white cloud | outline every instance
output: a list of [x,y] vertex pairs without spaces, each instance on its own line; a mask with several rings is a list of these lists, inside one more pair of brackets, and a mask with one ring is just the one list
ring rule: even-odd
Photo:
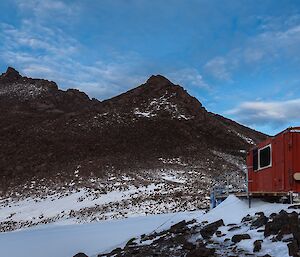
[[197,69],[193,68],[183,68],[185,69],[180,69],[176,71],[172,72],[166,74],[167,76],[173,83],[182,85],[183,86],[190,86],[207,89],[209,88],[209,86],[204,80],[202,76]]
[[62,20],[66,19],[70,17],[74,17],[78,11],[78,7],[74,1],[67,4],[62,1],[56,0],[25,0],[27,1],[21,0],[15,0],[16,3],[19,11],[20,12],[24,15],[28,15],[32,18],[38,19],[40,21],[46,20],[52,17],[56,19],[60,18],[64,18]]
[[60,54],[65,55],[76,51],[79,47],[79,43],[75,40],[73,38],[69,37],[59,29],[51,29],[44,27],[29,20],[23,20],[19,28],[14,27],[8,24],[0,24],[1,34],[4,39],[4,46],[7,50],[25,47],[32,50],[43,50],[49,52],[53,54]]
[[218,79],[223,80],[230,80],[231,78],[227,61],[224,57],[215,57],[206,63],[204,68],[215,77]]
[[274,127],[284,126],[288,126],[292,123],[300,119],[300,98],[291,100],[283,101],[273,101],[269,102],[263,101],[245,102],[239,105],[237,108],[227,111],[227,114],[232,115],[242,122],[248,125],[270,125]]
[[276,27],[268,30],[264,30],[261,33],[251,37],[242,44],[241,47],[235,48],[231,50],[226,54],[222,56],[218,56],[211,59],[204,65],[206,71],[217,79],[226,81],[230,80],[233,76],[234,71],[242,67],[244,69],[249,69],[249,71],[255,67],[256,68],[260,65],[270,65],[274,61],[287,59],[291,61],[300,61],[299,57],[300,47],[300,30],[299,19],[298,24],[292,23],[287,23],[290,27]]
[[139,63],[139,58],[135,55],[118,56],[114,53],[114,59],[110,62],[106,62],[99,60],[92,63],[83,64],[81,61],[81,51],[84,47],[77,41],[64,33],[59,29],[45,27],[30,20],[23,20],[19,28],[8,24],[0,24],[0,38],[2,41],[0,48],[0,56],[8,65],[16,67],[22,73],[27,76],[33,77],[44,78],[55,81],[64,88],[77,88],[87,93],[91,96],[103,99],[113,96],[147,79],[134,71],[135,63]]

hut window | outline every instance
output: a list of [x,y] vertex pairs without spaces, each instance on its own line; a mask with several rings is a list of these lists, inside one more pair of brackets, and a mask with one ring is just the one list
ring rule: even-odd
[[261,169],[266,168],[271,166],[271,145],[269,145],[259,150],[259,169]]
[[256,171],[258,170],[258,149],[254,149],[253,152],[253,170]]

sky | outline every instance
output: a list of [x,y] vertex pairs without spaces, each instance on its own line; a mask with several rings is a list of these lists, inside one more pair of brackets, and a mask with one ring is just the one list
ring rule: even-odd
[[5,71],[8,65],[14,67],[23,75],[56,81],[61,89],[76,88],[99,100],[107,99],[142,84],[153,74],[160,74],[170,79],[173,83],[182,85],[188,92],[199,100],[208,111],[220,114],[255,129],[271,135],[276,134],[287,127],[300,125],[300,1],[278,0],[263,1],[233,0],[224,1],[210,0],[89,0],[0,0],[0,73]]

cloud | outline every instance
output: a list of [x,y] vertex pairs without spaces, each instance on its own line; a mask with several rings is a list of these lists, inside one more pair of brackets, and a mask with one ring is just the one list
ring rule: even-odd
[[15,0],[19,11],[23,15],[27,15],[32,18],[37,19],[41,22],[53,17],[57,20],[58,18],[61,21],[66,21],[66,19],[74,17],[77,14],[79,10],[77,5],[74,1],[67,4],[62,1],[56,0],[42,0],[44,1],[36,0],[25,0],[27,1],[19,0]]
[[8,24],[2,23],[0,24],[1,34],[4,39],[4,47],[11,49],[17,49],[29,50],[38,51],[36,50],[45,51],[56,55],[60,54],[64,55],[75,52],[79,47],[79,43],[72,38],[67,36],[62,30],[58,29],[50,29],[46,27],[40,25],[30,20],[23,20],[20,27],[18,28]]
[[197,69],[193,68],[183,68],[185,69],[180,69],[176,71],[167,73],[167,76],[173,83],[182,85],[183,86],[190,86],[198,88],[207,89],[209,88],[209,86],[204,80],[202,76]]
[[33,77],[44,78],[55,81],[64,88],[77,88],[87,93],[91,96],[101,99],[106,99],[124,91],[146,79],[145,74],[135,71],[135,67],[141,62],[136,54],[119,55],[115,52],[111,61],[97,60],[93,62],[83,64],[81,52],[84,51],[84,47],[76,40],[69,36],[59,29],[46,27],[39,24],[31,20],[23,20],[20,26],[16,27],[9,24],[0,23],[0,38],[2,42],[0,49],[0,58],[8,65],[16,67],[22,73],[27,76]]
[[227,80],[225,81],[231,80],[231,76],[230,72],[228,68],[228,63],[227,65],[228,60],[227,60],[223,57],[215,57],[206,63],[204,67],[205,69],[206,70],[216,78],[220,80]]
[[[127,90],[145,81],[149,75],[149,68],[139,56],[135,53],[128,53],[124,55],[112,50],[109,61],[97,58],[93,61],[82,62],[82,52],[88,52],[82,44],[58,28],[50,28],[28,19],[22,20],[18,27],[3,23],[0,23],[0,38],[3,42],[0,48],[0,57],[8,65],[16,67],[22,73],[27,76],[47,79],[55,81],[63,88],[77,88],[85,92],[91,96],[102,100],[114,96]],[[196,68],[188,68],[180,69],[170,72],[167,68],[162,68],[165,72],[164,74],[174,82],[187,87],[209,89],[209,85],[204,80],[202,76]]]
[[225,113],[236,117],[239,121],[249,125],[269,125],[275,128],[286,126],[290,126],[290,124],[295,122],[300,119],[300,98],[284,101],[277,101],[267,102],[261,101],[247,102],[241,103],[238,107],[228,111]]
[[288,21],[284,27],[273,26],[275,27],[267,26],[268,30],[264,26],[264,30],[260,33],[250,37],[239,47],[232,49],[222,56],[217,56],[207,61],[204,67],[206,72],[221,81],[229,81],[233,76],[235,71],[239,70],[241,68],[251,71],[253,68],[270,66],[273,62],[286,60],[299,62],[300,60],[298,54],[300,50],[300,20],[297,19],[298,23]]

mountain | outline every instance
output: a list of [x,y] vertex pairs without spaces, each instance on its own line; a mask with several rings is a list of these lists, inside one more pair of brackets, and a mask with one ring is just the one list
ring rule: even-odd
[[[152,76],[143,84],[123,94],[101,102],[95,99],[91,99],[84,93],[74,89],[60,90],[54,82],[41,79],[33,79],[22,76],[12,67],[0,76],[0,106],[2,111],[0,115],[0,188],[2,199],[9,197],[22,201],[28,197],[41,199],[53,202],[79,192],[79,196],[75,200],[76,204],[60,214],[40,219],[36,222],[51,222],[55,219],[68,218],[75,215],[81,221],[128,216],[132,213],[141,213],[166,212],[207,207],[210,187],[230,181],[231,186],[242,184],[244,179],[244,161],[246,150],[254,144],[266,138],[267,136],[219,115],[207,111],[197,99],[189,95],[185,89],[160,75]],[[114,200],[109,199],[104,203],[96,200],[115,192],[122,192],[123,196]],[[25,226],[27,220],[16,225],[8,225],[7,229],[16,226]],[[12,217],[1,222],[14,222]],[[54,199],[49,199],[54,195],[58,196]],[[22,211],[16,207],[16,212]],[[80,205],[74,207],[79,201]]]

